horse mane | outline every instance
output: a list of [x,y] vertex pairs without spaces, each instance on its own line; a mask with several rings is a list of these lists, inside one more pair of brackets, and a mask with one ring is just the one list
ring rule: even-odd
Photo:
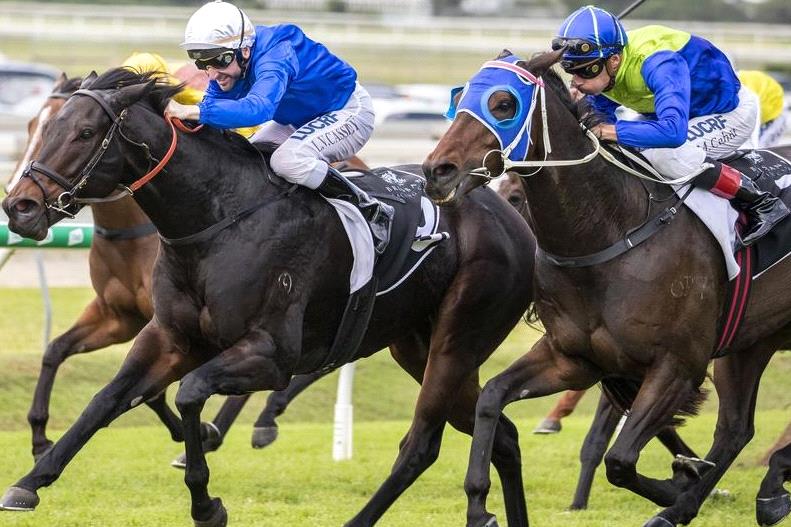
[[67,93],[72,93],[78,89],[82,83],[83,79],[82,77],[65,77],[63,81],[56,86],[58,92]]
[[524,67],[529,71],[540,74],[546,86],[556,94],[567,109],[574,115],[578,122],[582,123],[588,129],[605,121],[604,116],[594,111],[587,98],[583,97],[578,101],[574,101],[566,83],[558,72],[553,66],[558,62],[559,55],[552,52],[536,53]]
[[[140,72],[134,69],[125,67],[116,67],[108,70],[94,79],[86,78],[81,88],[93,90],[117,90],[125,87],[153,82],[154,84],[146,99],[140,101],[146,103],[152,111],[161,116],[170,99],[183,89],[184,83],[173,85],[164,80],[161,72],[152,71]],[[259,158],[258,152],[248,140],[239,134],[230,130],[223,130],[206,126],[198,137],[212,142],[229,153],[228,148],[230,147],[235,151],[254,155]]]

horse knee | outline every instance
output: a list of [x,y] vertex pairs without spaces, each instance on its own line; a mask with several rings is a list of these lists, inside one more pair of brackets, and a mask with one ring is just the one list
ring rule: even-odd
[[629,482],[633,480],[636,474],[636,461],[625,459],[611,453],[606,455],[604,460],[606,469],[607,480],[612,484],[619,487],[626,487]]
[[204,382],[193,376],[186,378],[179,388],[175,398],[175,405],[181,414],[189,413],[190,411],[199,412],[210,395]]
[[505,390],[497,382],[496,378],[486,383],[479,397],[476,407],[476,419],[481,419],[479,418],[494,420],[498,419],[501,415],[502,409],[502,403]]

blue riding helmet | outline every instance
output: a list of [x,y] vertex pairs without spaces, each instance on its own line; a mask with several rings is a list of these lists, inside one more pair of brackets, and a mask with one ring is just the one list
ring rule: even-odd
[[605,59],[614,54],[620,53],[628,41],[626,32],[619,20],[607,11],[590,5],[582,7],[568,16],[559,29],[558,36],[553,39],[552,44],[553,51],[568,46],[563,56],[563,60],[579,61],[592,60],[598,58]]

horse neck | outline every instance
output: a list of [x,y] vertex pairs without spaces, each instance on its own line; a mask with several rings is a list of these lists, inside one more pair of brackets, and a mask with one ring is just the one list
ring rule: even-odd
[[95,224],[108,229],[122,229],[144,224],[150,223],[150,220],[133,198],[129,197],[125,197],[117,201],[93,204],[91,208],[93,219]]
[[[165,237],[178,238],[194,234],[267,198],[279,190],[267,178],[263,160],[253,152],[240,149],[215,138],[205,138],[202,134],[214,133],[209,130],[195,134],[179,133],[177,148],[164,170],[135,193],[136,201]],[[137,117],[130,121],[130,133],[137,141],[144,140],[150,145],[154,156],[161,158],[172,140],[170,128],[165,121],[150,114],[143,118],[141,112],[137,112]],[[129,150],[135,160],[129,162],[130,174],[128,183],[143,176],[149,166],[148,160],[143,159],[139,149],[130,146]]]
[[[528,220],[540,246],[553,254],[575,256],[596,252],[622,238],[627,230],[634,227],[644,220],[647,206],[643,189],[639,182],[603,160],[600,155],[589,162],[577,165],[543,168],[533,176],[522,178],[528,206]],[[553,153],[546,158],[562,160],[580,159],[592,152],[593,144],[581,128],[575,117],[551,90],[546,90],[547,104],[547,120]],[[535,112],[531,136],[533,147],[529,160],[543,160],[545,155],[541,113],[540,109]]]

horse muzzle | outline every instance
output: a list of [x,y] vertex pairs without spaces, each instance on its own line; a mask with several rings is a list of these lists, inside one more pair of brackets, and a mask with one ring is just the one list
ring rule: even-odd
[[3,200],[2,205],[3,210],[9,218],[9,222],[8,226],[11,231],[24,237],[34,239],[39,241],[45,239],[49,227],[44,205],[31,198],[8,196]]

